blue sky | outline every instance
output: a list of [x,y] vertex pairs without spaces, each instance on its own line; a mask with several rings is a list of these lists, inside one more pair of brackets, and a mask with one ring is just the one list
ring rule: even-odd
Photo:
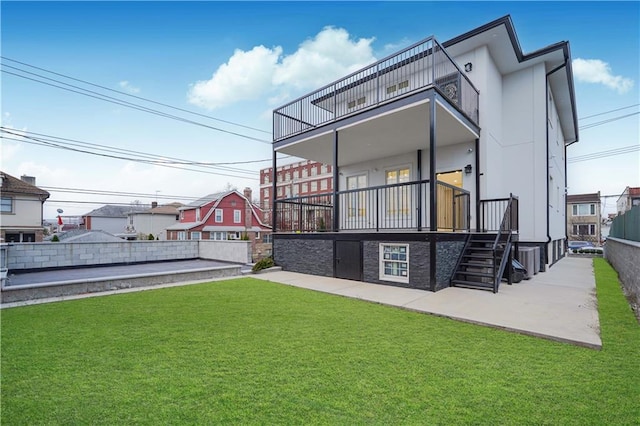
[[[4,71],[17,72],[11,65],[33,72],[44,73],[9,60],[14,60],[132,94],[264,131],[243,128],[129,99],[139,104],[263,141],[263,142],[157,116],[43,85],[6,73],[2,73],[2,126],[22,135],[31,132],[194,161],[224,163],[271,159],[271,109],[405,46],[432,35],[442,42],[510,13],[524,53],[569,39],[574,62],[578,118],[623,109],[579,121],[582,126],[627,115],[632,115],[580,131],[580,142],[569,147],[568,158],[639,145],[640,3],[634,2],[136,2],[1,2],[1,45]],[[83,214],[107,202],[153,201],[142,196],[106,197],[94,193],[98,190],[156,194],[160,203],[174,201],[170,196],[197,197],[232,186],[253,188],[256,198],[259,185],[257,171],[271,162],[226,165],[244,170],[206,170],[224,175],[195,172],[85,154],[25,143],[23,138],[4,134],[0,169],[17,177],[23,174],[36,176],[38,186],[89,189],[94,194],[52,192],[51,201],[45,204],[45,217],[54,217],[57,207],[69,214]],[[640,187],[640,151],[632,149],[625,154],[569,163],[569,193],[620,194],[627,185]],[[124,96],[83,85],[81,86],[120,98]],[[616,198],[608,198],[606,211],[612,211]],[[43,75],[74,84],[80,84],[47,73]]]

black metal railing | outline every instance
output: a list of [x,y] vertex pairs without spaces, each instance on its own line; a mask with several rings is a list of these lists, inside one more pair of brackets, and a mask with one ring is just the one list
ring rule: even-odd
[[297,197],[274,201],[274,206],[276,217],[276,229],[273,231],[286,232],[316,232],[329,231],[333,230],[333,194],[323,194]]
[[273,114],[273,140],[278,141],[386,102],[434,86],[454,105],[473,122],[478,124],[478,106],[479,92],[435,38],[430,37],[388,57],[276,109]]
[[503,198],[480,200],[480,218],[477,229],[478,232],[490,232],[509,231],[517,233],[519,230],[519,199],[511,194],[509,198]]
[[[367,231],[400,230],[413,230],[420,231],[429,229],[429,219],[430,191],[429,180],[418,181],[341,191],[336,193],[339,209],[333,205],[334,194],[330,193],[319,195],[304,196],[284,199],[275,201],[276,223],[275,232]],[[438,230],[445,231],[469,230],[470,194],[463,189],[438,181],[437,186],[437,198]],[[337,229],[334,224],[334,214],[338,216]]]

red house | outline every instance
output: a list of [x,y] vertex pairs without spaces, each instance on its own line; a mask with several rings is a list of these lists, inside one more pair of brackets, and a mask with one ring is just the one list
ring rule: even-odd
[[167,228],[167,240],[238,240],[247,239],[251,241],[254,260],[271,255],[271,228],[262,221],[263,211],[251,202],[251,188],[244,188],[244,195],[235,190],[225,192],[210,194],[178,209],[180,222]]

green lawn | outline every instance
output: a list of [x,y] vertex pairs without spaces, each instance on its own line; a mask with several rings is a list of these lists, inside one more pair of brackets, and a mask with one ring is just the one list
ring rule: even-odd
[[595,259],[603,348],[598,351],[383,306],[247,278],[3,310],[1,320],[1,424],[210,424],[214,423],[291,424],[560,424],[638,424],[640,420],[640,328],[620,290],[615,271],[603,260]]

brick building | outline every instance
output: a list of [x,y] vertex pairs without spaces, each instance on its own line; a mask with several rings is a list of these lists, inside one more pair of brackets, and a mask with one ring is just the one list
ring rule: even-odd
[[[326,193],[331,193],[333,190],[333,173],[332,166],[309,160],[306,160],[289,164],[278,167],[276,172],[277,180],[277,198],[283,198],[300,197]],[[264,212],[264,222],[270,224],[273,198],[273,167],[265,168],[260,171],[260,206]]]

